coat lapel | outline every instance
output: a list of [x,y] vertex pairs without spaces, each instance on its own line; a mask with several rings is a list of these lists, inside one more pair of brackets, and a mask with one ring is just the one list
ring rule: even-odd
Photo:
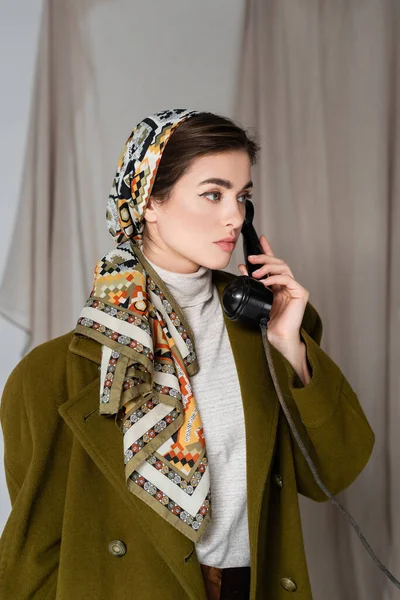
[[[71,394],[68,401],[59,407],[59,413],[97,466],[114,487],[121,500],[134,509],[132,514],[137,516],[137,524],[153,541],[155,549],[170,565],[189,597],[197,600],[205,598],[200,568],[194,548],[194,544],[142,501],[129,491],[125,484],[123,460],[123,438],[112,417],[98,414],[100,380],[98,366],[101,360],[101,349],[99,344],[90,339],[73,336],[68,354],[68,383]],[[256,572],[257,562],[258,532],[261,504],[275,443],[279,409],[279,405],[265,355],[260,330],[247,328],[227,318],[223,310],[225,322],[233,353],[241,389],[245,419],[248,509],[249,529],[252,572]],[[222,271],[213,271],[213,278],[218,290],[220,301],[223,289],[235,275]],[[278,378],[284,377],[283,364],[279,359],[279,353],[271,347]],[[81,361],[82,355],[90,361]]]

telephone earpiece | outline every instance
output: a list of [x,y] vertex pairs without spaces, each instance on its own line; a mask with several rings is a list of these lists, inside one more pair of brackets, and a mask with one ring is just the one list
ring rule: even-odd
[[265,286],[258,280],[252,277],[252,273],[260,266],[249,262],[248,255],[262,254],[263,252],[258,236],[253,225],[254,207],[251,201],[247,199],[246,204],[246,214],[241,231],[243,238],[243,251],[248,274],[239,276],[230,282],[223,291],[222,296],[222,306],[227,316],[232,320],[237,320],[242,321],[249,325],[259,326],[261,319],[269,320],[269,313],[271,309],[273,300],[273,294],[271,289]]

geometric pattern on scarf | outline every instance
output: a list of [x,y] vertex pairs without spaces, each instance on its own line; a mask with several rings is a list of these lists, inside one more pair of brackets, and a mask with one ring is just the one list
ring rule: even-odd
[[164,149],[169,139],[177,127],[185,120],[199,113],[199,111],[182,109],[170,109],[161,111],[143,119],[134,129],[126,141],[119,158],[117,168],[107,206],[107,218],[108,228],[117,243],[131,239],[141,246],[144,223],[143,216],[149,199],[159,163]]
[[120,156],[107,207],[107,223],[117,245],[96,264],[91,293],[78,319],[74,334],[88,337],[100,343],[102,348],[99,407],[99,413],[104,416],[115,415],[115,423],[122,433],[123,447],[121,454],[128,489],[195,543],[200,540],[209,524],[211,513],[211,495],[209,469],[203,427],[189,377],[199,371],[193,333],[179,305],[142,253],[143,218],[162,153],[168,140],[178,125],[198,112],[181,109],[172,109],[147,117],[138,124],[129,137]]

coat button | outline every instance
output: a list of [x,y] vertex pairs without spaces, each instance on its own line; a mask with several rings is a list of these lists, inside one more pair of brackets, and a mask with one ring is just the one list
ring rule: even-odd
[[124,543],[120,540],[113,540],[109,543],[108,548],[110,553],[115,556],[120,557],[126,554],[126,547]]
[[275,474],[274,477],[274,482],[278,487],[282,488],[283,486],[283,480],[281,475],[279,474]]
[[297,585],[295,583],[291,578],[285,577],[283,578],[281,578],[280,583],[283,588],[288,591],[292,592],[296,590],[297,589]]

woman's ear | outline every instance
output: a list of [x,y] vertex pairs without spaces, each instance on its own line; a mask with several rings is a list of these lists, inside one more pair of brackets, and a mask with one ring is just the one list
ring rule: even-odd
[[150,196],[144,214],[144,218],[147,222],[152,223],[158,222],[157,221],[157,208],[152,196]]

